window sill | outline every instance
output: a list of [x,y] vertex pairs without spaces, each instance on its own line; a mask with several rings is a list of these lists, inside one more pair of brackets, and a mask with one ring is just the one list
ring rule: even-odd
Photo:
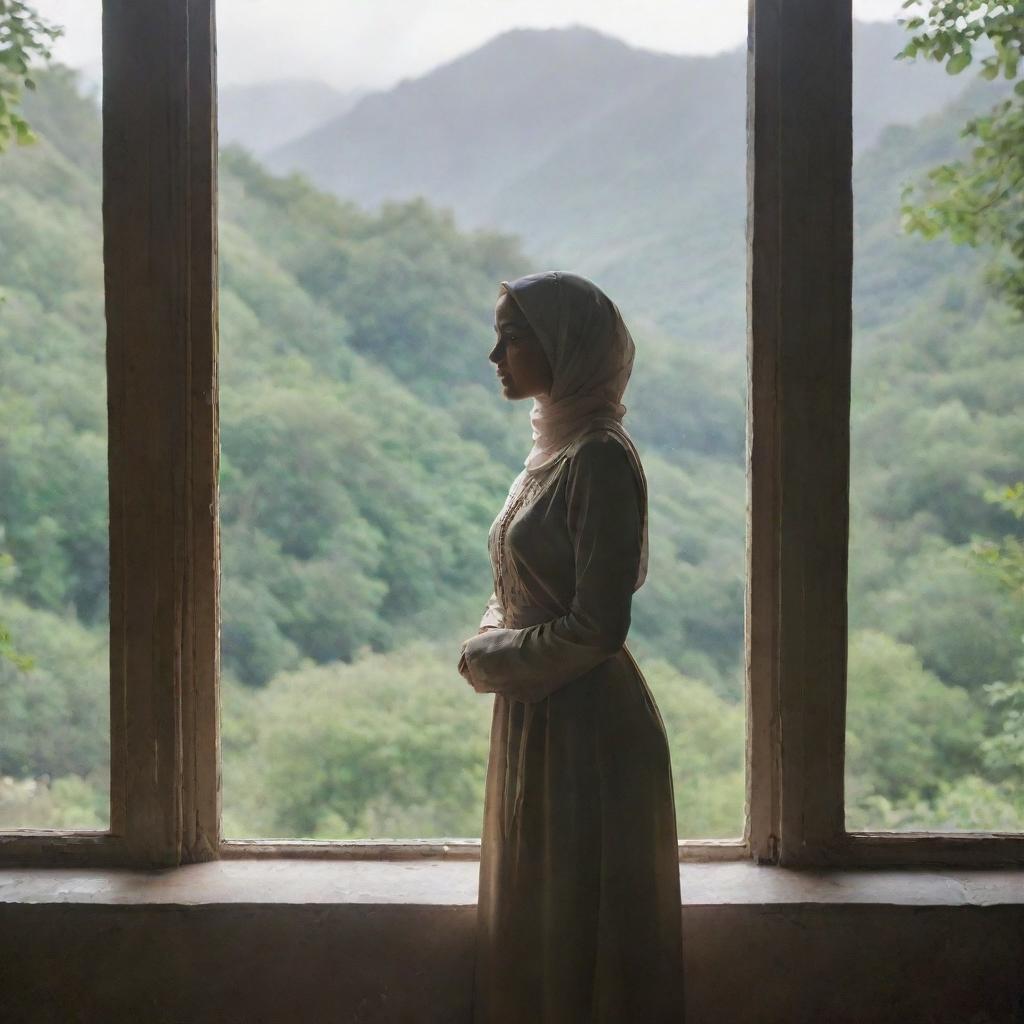
[[[220,905],[406,905],[464,907],[475,905],[479,864],[466,861],[308,861],[262,859],[249,861],[230,860],[148,871],[102,868],[9,868],[0,870],[0,905],[60,904],[106,906],[142,905],[197,906]],[[1024,904],[1021,870],[795,870],[747,863],[680,864],[682,907],[848,905],[928,907],[984,907]]]

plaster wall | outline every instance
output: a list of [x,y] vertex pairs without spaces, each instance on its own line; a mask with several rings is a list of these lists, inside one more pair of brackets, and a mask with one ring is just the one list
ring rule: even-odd
[[[40,898],[0,899],[0,1020],[6,1024],[90,1022],[145,1024],[257,1024],[264,1022],[411,1022],[470,1022],[474,907],[456,899],[446,904],[421,902],[408,890],[394,902],[303,901],[301,890],[249,900],[238,890],[231,897],[135,902],[132,893],[119,888],[116,899]],[[780,902],[778,892],[761,902],[743,901],[735,890],[730,898],[683,905],[688,1024],[871,1024],[1024,1024],[1024,906],[1017,902],[941,904],[921,899],[873,902]]]

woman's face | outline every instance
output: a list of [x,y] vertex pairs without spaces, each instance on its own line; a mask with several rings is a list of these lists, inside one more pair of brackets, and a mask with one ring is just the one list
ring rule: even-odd
[[488,358],[496,365],[504,396],[510,400],[530,397],[549,393],[552,382],[551,368],[539,339],[529,326],[509,292],[502,291],[495,306],[495,328],[497,341]]

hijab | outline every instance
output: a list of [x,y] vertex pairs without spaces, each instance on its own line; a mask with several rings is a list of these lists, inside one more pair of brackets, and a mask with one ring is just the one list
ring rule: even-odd
[[615,434],[628,453],[642,497],[642,551],[635,591],[646,579],[648,560],[648,501],[647,482],[636,446],[621,422],[627,408],[620,402],[633,367],[635,344],[616,304],[596,284],[579,275],[556,271],[544,271],[501,283],[501,290],[509,293],[541,344],[552,370],[552,384],[549,394],[534,397],[530,418],[534,444],[524,463],[528,476],[550,468],[577,438],[592,434]]

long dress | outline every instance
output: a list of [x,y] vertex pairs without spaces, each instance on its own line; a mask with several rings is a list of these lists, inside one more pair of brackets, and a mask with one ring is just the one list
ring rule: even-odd
[[683,1021],[682,950],[678,850],[669,750],[663,720],[643,675],[625,645],[641,549],[642,498],[627,451],[614,434],[589,434],[571,444],[545,473],[518,475],[490,531],[488,542],[495,586],[480,625],[491,627],[463,645],[469,673],[494,693],[481,851],[473,1024],[657,1024]]

